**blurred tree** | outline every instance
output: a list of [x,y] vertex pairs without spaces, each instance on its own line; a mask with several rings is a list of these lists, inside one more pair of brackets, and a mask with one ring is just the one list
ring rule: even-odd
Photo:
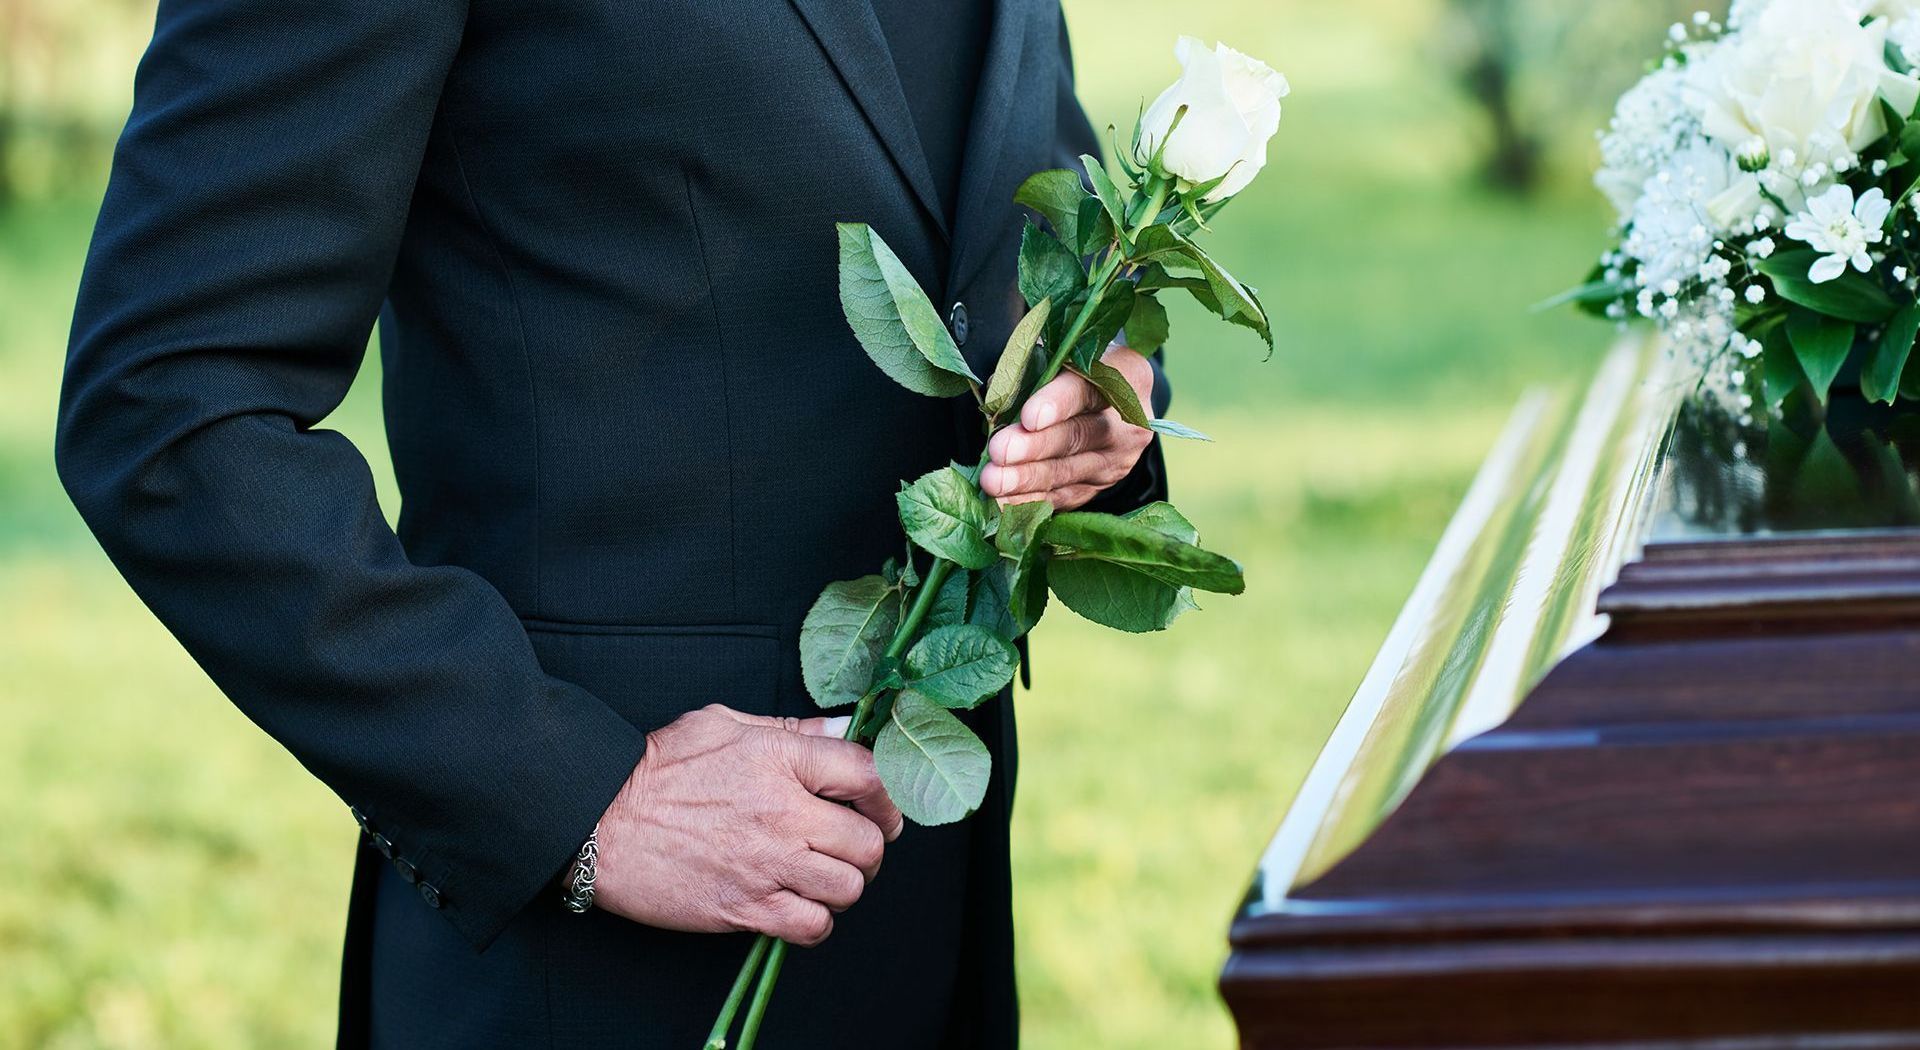
[[1523,195],[1537,187],[1548,151],[1571,140],[1570,130],[1584,137],[1609,111],[1616,96],[1661,53],[1665,29],[1704,8],[1716,19],[1724,15],[1725,0],[1634,0],[1630,3],[1595,4],[1584,0],[1447,0],[1448,14],[1440,45],[1468,100],[1485,116],[1487,131],[1481,175],[1490,187]]
[[125,73],[151,29],[155,0],[0,0],[0,202],[42,191],[56,191],[95,180],[103,170],[113,136],[126,112],[130,83]]

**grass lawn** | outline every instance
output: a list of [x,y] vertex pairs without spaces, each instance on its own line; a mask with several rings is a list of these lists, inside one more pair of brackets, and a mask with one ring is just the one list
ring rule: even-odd
[[[1573,184],[1526,204],[1488,198],[1464,183],[1473,129],[1430,67],[1431,1],[1385,0],[1336,5],[1244,0],[1183,10],[1181,31],[1222,37],[1285,68],[1295,87],[1270,172],[1222,218],[1216,254],[1262,291],[1278,320],[1280,351],[1264,364],[1255,339],[1177,308],[1170,360],[1178,417],[1220,440],[1171,450],[1176,496],[1214,545],[1247,563],[1249,594],[1218,600],[1160,637],[1118,637],[1059,612],[1039,630],[1034,693],[1022,697],[1022,773],[1014,834],[1020,963],[1028,1046],[1050,1049],[1228,1047],[1231,1030],[1213,992],[1227,922],[1259,851],[1386,629],[1517,391],[1532,381],[1574,381],[1589,371],[1609,333],[1568,316],[1530,314],[1526,307],[1581,274],[1604,233],[1601,210]],[[128,592],[69,510],[50,468],[51,423],[65,329],[95,195],[0,214],[0,752],[0,1047],[263,1047],[328,1045],[352,824],[341,805],[225,701]],[[1172,76],[1171,37],[1143,0],[1068,0],[1084,90],[1099,122],[1130,122],[1141,92]],[[367,374],[335,422],[380,461],[376,374]]]

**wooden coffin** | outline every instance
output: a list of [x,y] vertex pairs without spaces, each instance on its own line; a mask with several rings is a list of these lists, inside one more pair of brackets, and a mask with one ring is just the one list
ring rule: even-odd
[[1498,443],[1267,850],[1236,922],[1220,986],[1246,1047],[1920,1047],[1920,463],[1920,415],[1865,405],[1856,394],[1837,394],[1828,418],[1750,431],[1683,405],[1680,387],[1646,344],[1618,348],[1582,399],[1527,398]]

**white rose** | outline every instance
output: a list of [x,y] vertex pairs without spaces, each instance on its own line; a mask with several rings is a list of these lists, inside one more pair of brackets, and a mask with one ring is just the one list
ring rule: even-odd
[[1719,46],[1688,66],[1688,97],[1707,135],[1732,154],[1762,141],[1777,170],[1796,175],[1820,164],[1829,173],[1837,160],[1847,160],[1883,136],[1887,129],[1876,100],[1884,97],[1898,112],[1911,112],[1920,97],[1920,80],[1890,70],[1884,58],[1888,27],[1884,18],[1862,25],[1846,7],[1831,0],[1771,0]]
[[[1276,132],[1281,115],[1280,100],[1291,90],[1285,78],[1267,65],[1221,44],[1211,51],[1199,39],[1181,37],[1174,51],[1183,68],[1182,76],[1147,108],[1141,119],[1139,159],[1144,165],[1164,145],[1160,169],[1193,186],[1224,178],[1204,199],[1215,202],[1232,196],[1247,186],[1266,164],[1268,142]],[[1174,121],[1183,106],[1186,110],[1175,129]]]

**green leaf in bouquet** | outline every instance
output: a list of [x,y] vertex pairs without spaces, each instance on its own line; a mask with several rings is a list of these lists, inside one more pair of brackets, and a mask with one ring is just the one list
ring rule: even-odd
[[1107,348],[1120,334],[1133,311],[1133,304],[1137,294],[1131,282],[1120,281],[1108,286],[1071,355],[1074,364],[1084,371],[1100,360]]
[[1035,547],[1040,529],[1053,514],[1052,503],[1044,498],[1010,505],[1002,508],[1000,527],[995,537],[995,545],[1001,554],[1016,561],[1024,557]]
[[1113,563],[1174,585],[1227,594],[1239,594],[1245,590],[1241,567],[1230,559],[1208,551],[1170,530],[1165,511],[1145,508],[1124,517],[1092,512],[1070,512],[1055,515],[1041,530],[1041,539],[1059,549],[1053,560],[1056,569],[1064,562],[1089,559]]
[[1011,681],[1018,666],[1018,653],[1012,644],[985,627],[963,624],[938,628],[925,634],[908,652],[905,662],[907,685],[912,691],[949,709],[971,709],[987,697],[997,693]]
[[1809,385],[1783,327],[1775,327],[1762,338],[1762,383],[1764,395],[1770,408],[1779,409],[1795,392]]
[[1025,383],[1034,351],[1050,315],[1052,300],[1043,297],[1019,322],[1010,336],[991,376],[982,403],[982,412],[991,419],[999,416],[1009,408],[1018,397]]
[[909,538],[925,550],[969,569],[984,569],[995,562],[998,553],[988,540],[993,511],[972,482],[958,470],[950,466],[932,471],[901,490],[896,498],[900,519]]
[[880,575],[828,584],[804,618],[799,638],[803,680],[809,693],[822,708],[858,702],[870,689],[876,668],[901,616],[900,592]]
[[1823,402],[1852,348],[1856,331],[1855,325],[1805,308],[1792,310],[1787,320],[1786,333],[1801,367],[1812,384],[1816,396]]
[[1098,197],[1089,196],[1082,201],[1078,221],[1078,238],[1072,245],[1081,256],[1088,256],[1112,243],[1116,237],[1116,227]]
[[1920,123],[1902,123],[1894,139],[1898,142],[1900,152],[1911,158],[1920,156]]
[[1015,202],[1031,209],[1047,219],[1059,239],[1067,245],[1074,245],[1080,242],[1080,218],[1082,204],[1093,199],[1087,192],[1079,174],[1068,169],[1053,169],[1034,174],[1021,184],[1014,196]]
[[1757,265],[1758,270],[1771,279],[1776,293],[1787,301],[1840,320],[1862,323],[1879,323],[1889,318],[1896,311],[1896,304],[1882,288],[1866,276],[1850,270],[1833,281],[1817,284],[1808,277],[1812,265],[1822,256],[1812,249],[1794,249],[1777,253]]
[[1075,368],[1075,372],[1095,385],[1107,401],[1127,423],[1137,427],[1150,428],[1153,421],[1141,403],[1136,392],[1127,377],[1103,360],[1096,360],[1086,369]]
[[1079,255],[1033,223],[1028,222],[1023,231],[1018,266],[1018,282],[1020,290],[1031,307],[1044,299],[1052,302],[1058,311],[1060,305],[1070,303],[1086,286],[1086,275]]
[[885,241],[864,223],[842,223],[837,225],[840,248],[839,281],[842,309],[859,343],[878,367],[896,382],[914,392],[933,397],[952,397],[969,391],[969,381],[978,381],[963,358],[935,308]]
[[1143,294],[1137,287],[1132,309],[1124,328],[1127,345],[1141,354],[1152,354],[1164,344],[1170,332],[1169,318],[1164,305],[1153,294]]
[[923,623],[923,629],[927,630],[966,623],[969,592],[969,573],[965,570],[957,570],[949,573],[936,595]]
[[1154,419],[1148,425],[1149,429],[1163,436],[1209,442],[1213,440],[1210,436],[1198,430],[1175,421],[1164,419]]
[[910,689],[897,695],[889,719],[874,743],[875,767],[889,795],[907,818],[925,827],[957,822],[974,812],[984,799],[991,775],[991,756],[977,736],[948,711]]
[[1605,278],[1606,268],[1602,265],[1595,267],[1583,283],[1536,304],[1535,311],[1546,311],[1570,304],[1585,313],[1604,318],[1607,306],[1635,292],[1638,286],[1631,280],[1624,278],[1609,280]]
[[1127,224],[1123,200],[1119,191],[1099,159],[1083,154],[1079,158],[1087,174],[1090,183],[1116,229],[1124,229]]
[[1887,324],[1869,353],[1861,371],[1860,381],[1862,392],[1869,400],[1892,404],[1898,396],[1901,379],[1914,346],[1916,335],[1920,335],[1920,304],[1909,304],[1900,310]]

